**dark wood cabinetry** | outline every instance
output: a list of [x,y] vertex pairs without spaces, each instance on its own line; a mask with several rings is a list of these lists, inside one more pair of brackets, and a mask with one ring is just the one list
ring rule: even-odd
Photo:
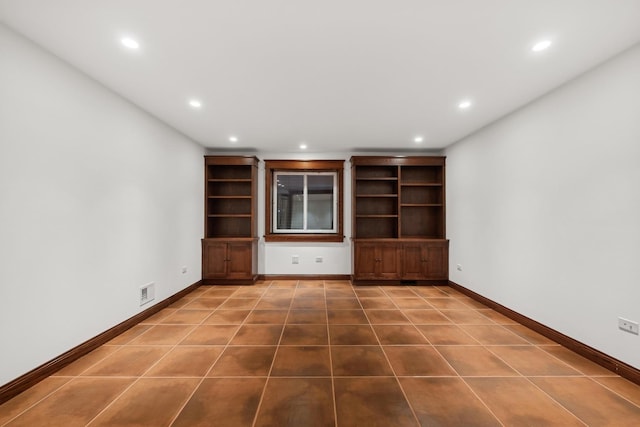
[[257,277],[257,230],[256,226],[257,174],[258,158],[249,156],[205,156],[205,237],[202,242],[202,272],[204,284],[222,284],[226,283],[243,284],[253,284]]
[[447,241],[434,241],[432,242],[421,242],[403,243],[402,256],[402,267],[403,279],[410,280],[431,280],[446,279],[448,276],[448,270]]
[[388,280],[443,281],[448,280],[448,244],[445,231],[445,157],[422,156],[405,157],[355,156],[351,158],[352,165],[353,213],[354,281]]
[[399,247],[394,243],[387,243],[373,242],[369,243],[361,242],[355,246],[355,270],[358,271],[358,277],[364,280],[387,279],[400,279],[400,264]]

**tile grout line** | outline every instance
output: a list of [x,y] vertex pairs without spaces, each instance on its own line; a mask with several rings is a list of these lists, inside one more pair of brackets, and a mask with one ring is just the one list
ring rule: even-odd
[[[481,342],[481,346],[491,354],[497,358],[503,363],[517,373],[520,377],[508,377],[511,378],[522,378],[537,389],[539,390],[561,408],[570,414],[574,418],[586,426],[587,424],[580,418],[568,408],[563,405],[558,401],[550,395],[535,384],[529,377],[525,375],[519,370],[514,366],[507,361],[502,357],[495,353],[488,347],[492,346]],[[529,343],[528,347],[536,347],[538,346]],[[502,325],[498,325],[504,329],[509,331]],[[499,346],[509,346],[508,344]],[[488,378],[493,378],[492,376],[488,376]]]
[[[372,330],[384,357],[393,374],[393,378],[395,379],[398,386],[412,414],[417,426],[421,425],[420,421],[403,387],[402,386],[394,368],[390,361],[388,356],[384,350],[384,348],[377,333],[366,312],[363,306],[362,309],[365,314],[365,316],[369,322],[369,325]],[[382,292],[386,294],[382,288],[378,287]],[[359,295],[358,300],[362,306]]]
[[[596,380],[597,377],[589,376],[588,377],[589,379],[599,385],[603,387],[611,392],[627,401],[637,407],[640,408],[640,403],[636,403],[631,400],[625,396],[619,393],[613,389],[606,385]],[[604,377],[607,378],[617,378],[615,377]],[[620,378],[622,377],[617,376]]]
[[[252,311],[252,309],[231,337],[223,349],[203,375],[198,383],[171,419],[168,425],[173,425],[189,402],[193,397],[197,391],[208,377],[208,375],[218,361],[240,329]],[[227,298],[219,306],[212,310],[211,314],[203,319],[198,326],[205,325],[205,321],[212,315],[219,310],[221,306],[225,304],[238,290],[237,288],[234,292],[227,296]],[[188,335],[176,344],[176,349],[180,342],[184,341]],[[204,292],[206,295],[209,291]]]
[[271,373],[277,357],[282,339],[292,307],[299,281],[296,281],[296,285],[297,286],[293,287],[294,291],[293,295],[290,301],[286,316],[285,317],[282,328],[271,363],[270,367],[267,373],[265,383],[263,387],[257,407],[253,418],[252,427],[255,427],[265,395],[267,387],[271,378]]
[[329,364],[331,379],[331,386],[333,407],[334,419],[334,425],[337,427],[338,425],[337,405],[334,374],[332,354],[332,348],[330,327],[329,312],[327,300],[327,293],[326,284],[323,280],[324,290],[325,310],[326,320],[327,340],[329,356]]
[[[97,414],[85,425],[88,426],[94,422],[97,418],[108,410],[118,400],[136,384],[140,382],[140,380],[144,378],[144,375],[156,366],[172,351],[191,333],[210,316],[205,316],[199,324],[193,324],[191,329],[189,329],[185,335],[180,339],[161,357],[157,361],[151,365],[127,387],[113,399]],[[194,389],[188,399],[187,399],[173,418],[172,417],[171,425],[181,411],[202,381],[194,388]],[[208,292],[206,291],[192,298],[195,300]],[[143,335],[154,328],[150,328],[141,335]],[[193,291],[194,292],[202,288],[202,285]],[[171,314],[161,318],[161,320],[174,314]],[[217,308],[212,311],[212,315],[217,309]],[[153,326],[163,325],[158,323]],[[229,295],[225,301],[229,299]],[[179,309],[175,309],[177,312]],[[129,343],[134,340],[132,340],[127,343]],[[178,378],[177,376],[172,378]]]

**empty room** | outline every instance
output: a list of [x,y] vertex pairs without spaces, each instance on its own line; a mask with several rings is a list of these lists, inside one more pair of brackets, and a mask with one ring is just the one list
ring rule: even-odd
[[164,1],[0,0],[0,426],[638,426],[640,415],[640,0],[324,0],[198,0]]

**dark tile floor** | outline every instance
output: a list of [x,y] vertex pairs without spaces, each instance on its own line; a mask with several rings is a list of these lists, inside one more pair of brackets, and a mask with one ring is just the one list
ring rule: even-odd
[[354,287],[342,281],[271,281],[248,287],[202,287],[18,396],[0,406],[0,425],[21,426],[311,426],[498,426],[502,425],[561,426],[640,426],[640,388],[450,288],[389,286]]

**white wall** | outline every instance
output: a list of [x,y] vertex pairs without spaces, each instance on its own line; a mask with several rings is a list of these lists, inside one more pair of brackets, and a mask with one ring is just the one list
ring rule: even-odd
[[[203,234],[203,160],[204,149],[6,28],[0,27],[0,177],[0,385],[11,380],[147,308],[139,306],[139,287],[149,282],[156,282],[156,303],[200,279],[200,239]],[[188,274],[181,274],[181,266],[188,266]]]
[[[451,241],[450,279],[563,333],[640,369],[640,337],[617,330],[618,315],[640,322],[640,45],[628,51],[520,110],[447,149],[447,232]],[[456,264],[462,264],[463,271],[456,271]]]

